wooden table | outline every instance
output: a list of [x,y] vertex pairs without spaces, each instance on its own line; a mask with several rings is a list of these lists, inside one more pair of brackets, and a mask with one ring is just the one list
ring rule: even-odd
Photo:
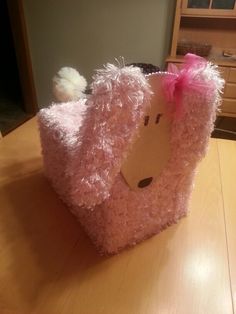
[[208,155],[200,165],[192,198],[190,215],[160,234],[119,255],[108,258],[98,256],[95,250],[75,219],[58,198],[43,175],[38,133],[35,119],[32,119],[8,135],[0,141],[0,308],[0,313],[79,314],[182,314],[231,314],[236,305],[236,142],[224,140],[212,139]]

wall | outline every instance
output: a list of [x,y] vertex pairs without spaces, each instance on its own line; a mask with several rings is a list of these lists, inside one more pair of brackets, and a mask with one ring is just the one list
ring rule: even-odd
[[124,56],[126,62],[146,62],[163,66],[164,59],[168,53],[171,38],[172,26],[175,4],[175,0],[121,0],[117,1],[107,0],[79,0],[43,0],[39,1],[31,0],[23,0],[28,35],[38,99],[40,107],[47,105],[52,99],[51,90],[51,79],[60,67],[67,65],[77,68],[90,82],[93,69],[98,68],[108,61],[113,62],[115,57]]

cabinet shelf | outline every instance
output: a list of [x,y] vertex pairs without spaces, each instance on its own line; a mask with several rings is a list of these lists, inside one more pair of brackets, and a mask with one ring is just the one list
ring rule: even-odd
[[[218,66],[227,67],[236,67],[236,60],[230,60],[224,59],[226,60],[210,58],[205,58],[209,61],[218,65]],[[169,63],[182,63],[183,61],[184,56],[180,55],[175,55],[177,56],[169,56],[166,58],[166,62]]]
[[181,16],[184,17],[199,18],[199,17],[204,18],[211,18],[226,19],[236,19],[236,15],[223,15],[217,14],[219,15],[202,14],[201,15],[197,14],[186,14],[182,13]]

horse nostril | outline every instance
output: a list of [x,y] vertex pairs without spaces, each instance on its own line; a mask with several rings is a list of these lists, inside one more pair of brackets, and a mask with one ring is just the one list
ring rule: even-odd
[[144,119],[144,126],[147,126],[149,121],[149,116],[145,116]]
[[161,118],[163,114],[157,114],[156,120],[155,123],[158,124],[160,119]]
[[151,181],[152,183],[153,178],[151,177],[147,178],[146,178],[140,181],[139,180],[138,186],[139,188],[143,188],[149,185],[150,185]]

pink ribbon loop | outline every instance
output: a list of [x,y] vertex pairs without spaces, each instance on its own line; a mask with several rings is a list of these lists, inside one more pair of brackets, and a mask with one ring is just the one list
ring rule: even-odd
[[181,106],[183,98],[183,92],[191,90],[196,91],[200,93],[205,92],[209,85],[204,84],[204,82],[196,79],[197,72],[196,70],[200,68],[203,69],[207,66],[207,61],[203,58],[193,54],[186,54],[184,57],[184,62],[181,68],[179,69],[173,64],[169,64],[168,69],[169,74],[167,74],[163,81],[163,85],[164,91],[166,98],[169,103],[175,104],[174,110],[177,115],[181,110]]

